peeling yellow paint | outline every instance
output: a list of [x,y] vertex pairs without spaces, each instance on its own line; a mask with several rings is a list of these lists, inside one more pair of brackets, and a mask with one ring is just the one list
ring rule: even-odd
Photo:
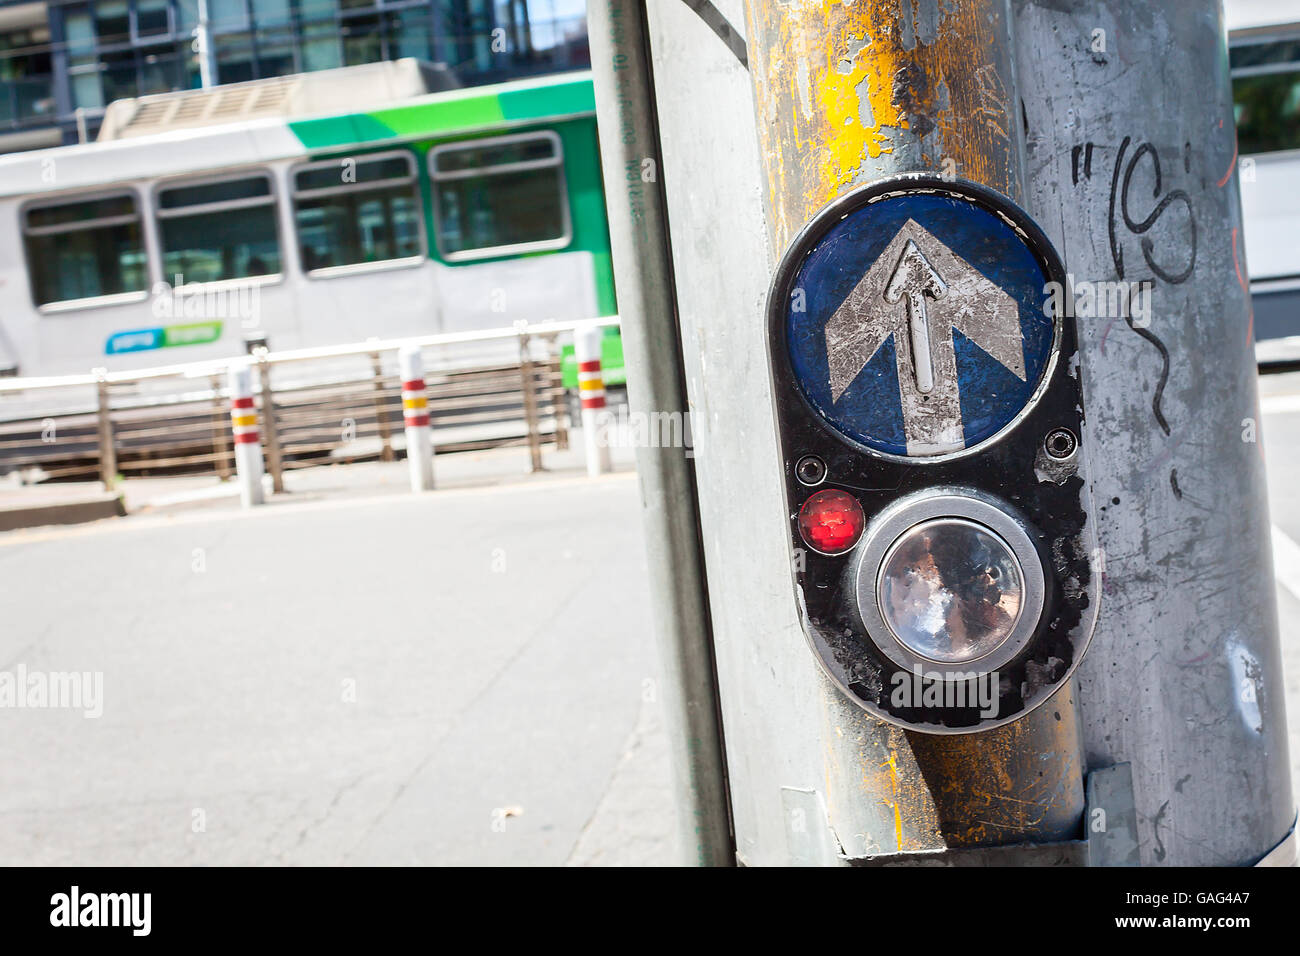
[[819,207],[856,184],[879,177],[885,159],[906,146],[911,169],[942,169],[947,158],[963,176],[1015,195],[1018,189],[1016,164],[1010,160],[1007,138],[1015,120],[1004,86],[1010,71],[989,22],[996,5],[988,0],[938,5],[937,34],[923,43],[915,26],[918,10],[911,0],[862,0],[854,5],[835,0],[748,0],[746,5],[751,71],[755,78],[761,144],[770,177],[768,204],[779,249]]
[[903,840],[902,831],[902,819],[898,794],[897,755],[896,751],[891,750],[888,762],[892,789],[893,799],[892,803],[894,812],[895,824],[896,847],[901,853]]

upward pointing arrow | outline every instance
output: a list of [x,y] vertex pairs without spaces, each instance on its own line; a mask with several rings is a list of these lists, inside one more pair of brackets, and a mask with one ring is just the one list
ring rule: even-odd
[[914,240],[909,238],[884,293],[884,300],[889,303],[896,303],[906,295],[913,360],[913,367],[918,390],[924,394],[933,391],[933,361],[930,348],[928,323],[925,304],[925,293],[937,299],[946,294],[947,286],[928,259],[919,250]]
[[1024,382],[1026,375],[1017,301],[910,218],[828,321],[825,329],[832,402],[837,402],[888,338],[894,338],[906,445],[909,455],[934,455],[965,448],[953,336],[955,328]]

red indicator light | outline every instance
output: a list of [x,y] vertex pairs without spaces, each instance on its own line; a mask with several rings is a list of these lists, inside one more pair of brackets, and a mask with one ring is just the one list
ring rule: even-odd
[[829,555],[840,554],[852,548],[859,541],[865,525],[864,514],[860,504],[852,495],[837,489],[825,489],[814,494],[807,499],[799,513],[799,526],[801,535],[807,544],[818,552]]

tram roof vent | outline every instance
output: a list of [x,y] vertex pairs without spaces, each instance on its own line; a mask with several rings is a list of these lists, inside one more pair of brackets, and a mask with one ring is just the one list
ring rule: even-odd
[[455,76],[443,66],[410,58],[218,86],[205,89],[179,91],[118,100],[107,107],[97,140],[116,140],[182,130],[277,117],[291,118],[376,108],[391,102],[458,87]]

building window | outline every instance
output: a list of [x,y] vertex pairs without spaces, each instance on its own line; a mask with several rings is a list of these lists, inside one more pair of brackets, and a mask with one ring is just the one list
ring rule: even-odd
[[344,22],[339,31],[343,39],[344,61],[349,66],[377,62],[384,59],[380,21],[379,16],[353,17]]
[[278,240],[275,199],[269,174],[260,173],[250,176],[164,186],[158,190],[157,213],[165,279],[174,283],[178,274],[187,282],[209,282],[280,274],[281,260]]
[[334,25],[330,23],[325,25],[304,25],[302,33],[302,48],[303,68],[307,71],[340,67],[342,64],[341,47],[338,32]]
[[95,31],[100,45],[129,42],[131,38],[129,17],[127,0],[96,0],[93,6],[95,23]]
[[136,0],[135,6],[136,36],[142,39],[169,36],[171,31],[169,0]]
[[23,216],[24,238],[33,297],[38,306],[61,302],[144,291],[147,286],[146,263],[140,216],[134,194],[126,192],[93,198],[27,206]]
[[219,82],[223,84],[251,81],[256,78],[251,34],[241,33],[218,37],[215,42],[215,57]]
[[210,0],[209,5],[210,27],[217,32],[223,32],[235,30],[248,30],[250,25],[247,7],[244,0]]
[[295,63],[295,45],[293,35],[288,30],[268,30],[258,35],[256,48],[259,78],[285,76],[299,72]]
[[388,58],[393,59],[411,57],[423,60],[432,60],[431,47],[430,22],[427,10],[417,8],[389,14],[387,18],[387,30]]
[[101,54],[103,98],[106,103],[119,99],[134,97],[140,93],[137,73],[136,54],[134,50]]
[[64,15],[66,40],[69,52],[82,53],[93,51],[96,42],[95,27],[90,10],[86,5],[71,7],[67,7]]
[[410,154],[404,152],[312,163],[294,170],[295,213],[303,270],[309,272],[338,267],[412,258],[422,255],[420,232],[422,222],[414,161]]
[[95,109],[102,107],[104,103],[98,63],[89,57],[89,62],[78,62],[82,58],[73,58],[73,64],[69,70],[74,106],[78,108]]
[[0,123],[19,123],[34,119],[48,119],[54,107],[49,30],[42,25],[29,28],[0,33]]
[[251,0],[254,17],[258,28],[290,24],[292,20],[290,0]]
[[435,147],[429,158],[434,186],[438,246],[445,260],[481,258],[533,250],[562,248],[571,238],[561,145],[557,134],[548,132]]
[[146,94],[170,91],[183,88],[184,82],[180,57],[174,53],[161,52],[157,54],[146,54],[141,60],[139,94]]
[[1300,38],[1270,40],[1234,46],[1230,51],[1239,151],[1248,154],[1300,148]]

